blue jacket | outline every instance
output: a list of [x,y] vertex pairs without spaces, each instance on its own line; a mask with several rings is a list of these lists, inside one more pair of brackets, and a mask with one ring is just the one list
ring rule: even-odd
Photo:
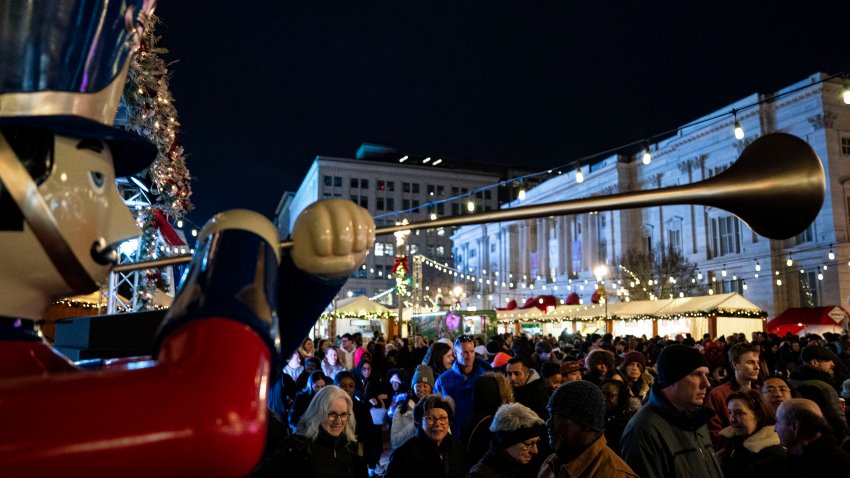
[[492,369],[488,363],[476,357],[472,372],[468,375],[464,375],[460,370],[456,360],[451,369],[444,371],[437,379],[435,385],[435,391],[440,394],[449,396],[455,401],[455,411],[451,428],[453,436],[460,437],[462,425],[466,419],[472,414],[473,396],[472,398],[475,379]]

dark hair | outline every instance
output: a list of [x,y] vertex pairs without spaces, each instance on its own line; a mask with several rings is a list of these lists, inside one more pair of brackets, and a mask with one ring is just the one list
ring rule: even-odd
[[450,422],[453,420],[455,407],[455,402],[451,397],[438,394],[432,394],[421,399],[416,405],[414,409],[414,419],[416,428],[420,428],[423,419],[429,411],[435,408],[440,408],[446,411]]
[[423,359],[422,363],[429,366],[434,372],[434,376],[437,377],[446,370],[442,364],[442,358],[453,349],[452,347],[442,342],[436,342],[430,345]]
[[333,381],[335,385],[339,386],[341,381],[344,379],[348,378],[356,382],[352,373],[348,371],[340,371],[335,376]]
[[751,352],[755,354],[760,354],[760,347],[754,344],[742,342],[738,342],[729,349],[728,354],[729,362],[730,366],[733,366],[739,362],[740,358],[743,354]]
[[305,389],[309,393],[313,394],[313,386],[316,382],[320,380],[324,381],[326,385],[333,383],[321,370],[316,370],[309,375]]
[[727,396],[726,401],[727,406],[733,399],[741,400],[756,416],[758,429],[776,424],[776,416],[772,407],[766,402],[758,391],[750,389],[748,390],[736,391],[732,392]]
[[511,358],[507,361],[507,365],[514,364],[522,364],[525,368],[530,370],[532,367],[528,359],[525,355],[516,356]]
[[475,338],[473,335],[463,334],[457,336],[454,341],[454,346],[456,347],[463,343],[472,342],[474,343]]
[[622,381],[614,379],[606,379],[601,382],[599,386],[604,395],[603,387],[607,385],[616,387],[618,400],[616,408],[610,412],[606,411],[606,416],[612,416],[620,414],[629,407],[629,389],[627,384]]

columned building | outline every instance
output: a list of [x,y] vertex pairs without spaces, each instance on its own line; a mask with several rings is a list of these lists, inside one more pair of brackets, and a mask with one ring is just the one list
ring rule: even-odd
[[[518,172],[504,166],[464,160],[402,154],[391,146],[363,143],[354,158],[317,156],[296,192],[285,194],[278,209],[276,222],[282,237],[287,237],[300,212],[319,198],[347,198],[367,209],[374,218],[377,227],[391,226],[404,219],[411,223],[498,209],[499,201],[509,201],[517,191],[497,186],[503,179],[528,172]],[[396,256],[400,254],[393,236],[379,236],[363,267],[352,275],[340,292],[339,298],[364,295],[373,298],[391,290],[395,285],[392,270]],[[451,239],[452,228],[414,230],[407,238],[406,256],[420,254],[443,267],[454,267]],[[423,296],[434,298],[439,292],[446,301],[453,280],[431,268],[423,268]],[[398,306],[396,294],[388,293],[375,300],[387,305]],[[414,262],[411,258],[407,276],[412,277]]]
[[[850,296],[850,105],[843,104],[841,80],[820,81],[827,77],[819,73],[772,94],[753,94],[689,124],[674,135],[649,146],[652,161],[647,165],[642,161],[643,153],[635,156],[615,155],[580,167],[584,181],[578,184],[575,171],[563,171],[528,192],[525,199],[502,204],[502,208],[669,187],[702,181],[726,170],[750,142],[767,133],[786,132],[806,140],[820,157],[826,174],[827,192],[823,206],[815,221],[799,235],[786,240],[771,240],[757,234],[731,212],[700,205],[655,206],[632,210],[603,211],[458,228],[452,237],[456,268],[476,278],[464,281],[464,287],[475,291],[465,305],[486,308],[503,306],[510,300],[520,301],[539,295],[556,295],[561,300],[574,291],[588,304],[595,287],[594,268],[603,263],[611,270],[608,289],[629,287],[617,263],[628,248],[659,253],[673,247],[698,268],[703,289],[712,293],[738,292],[767,311],[771,317],[790,307],[846,305]],[[733,132],[737,120],[746,134],[739,141]]]

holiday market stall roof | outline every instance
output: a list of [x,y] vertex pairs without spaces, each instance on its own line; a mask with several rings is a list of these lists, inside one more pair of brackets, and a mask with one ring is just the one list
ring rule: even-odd
[[805,308],[789,308],[768,322],[768,333],[784,336],[786,333],[797,334],[801,332],[821,334],[825,332],[841,333],[843,325],[848,318],[848,314],[841,306],[834,305],[830,306]]
[[744,318],[763,318],[767,314],[757,306],[737,293],[729,293],[676,299],[634,301],[626,302],[611,302],[606,306],[602,304],[559,306],[547,312],[534,308],[497,311],[498,321],[503,322],[543,322],[617,320],[636,320],[649,319],[672,320],[688,317],[705,317],[710,316]]
[[336,306],[329,312],[321,316],[325,318],[387,318],[391,316],[395,316],[395,312],[391,309],[371,300],[365,296],[357,296],[337,301]]

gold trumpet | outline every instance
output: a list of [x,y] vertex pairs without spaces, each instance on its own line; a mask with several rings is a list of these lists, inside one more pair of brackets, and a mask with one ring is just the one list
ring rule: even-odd
[[[601,211],[681,204],[694,204],[719,208],[732,213],[742,220],[755,232],[770,239],[787,239],[805,230],[817,216],[825,197],[825,174],[820,160],[810,145],[798,137],[784,133],[771,133],[758,138],[746,147],[735,163],[722,173],[702,181],[685,185],[646,191],[639,191],[532,205],[400,225],[377,228],[376,235],[386,235],[400,231],[469,225]],[[190,262],[191,254],[116,266],[112,271],[119,272],[178,264]],[[293,241],[282,241],[281,248],[290,248]]]

